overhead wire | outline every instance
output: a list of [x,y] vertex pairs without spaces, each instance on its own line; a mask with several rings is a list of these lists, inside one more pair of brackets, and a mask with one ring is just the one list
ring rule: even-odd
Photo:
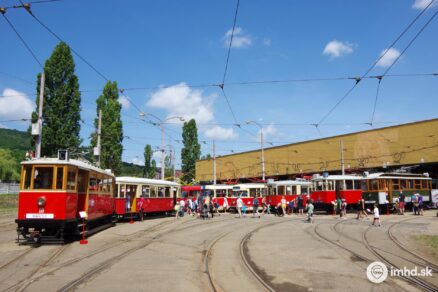
[[398,36],[384,52],[380,57],[376,59],[374,63],[370,66],[362,76],[357,78],[355,83],[337,102],[319,121],[317,124],[318,125],[322,123],[351,93],[357,86],[361,80],[369,74],[384,56],[388,53],[390,49],[394,47],[395,45],[413,25],[425,12],[436,0],[433,0],[420,12]]

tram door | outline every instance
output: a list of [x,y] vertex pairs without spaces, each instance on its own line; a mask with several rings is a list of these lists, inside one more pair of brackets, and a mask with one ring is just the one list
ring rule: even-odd
[[136,194],[137,186],[135,185],[126,185],[126,191],[125,204],[126,212],[136,212]]
[[89,181],[88,183],[89,177],[89,172],[85,171],[86,170],[79,169],[78,171],[77,184],[77,212],[85,211],[88,212],[88,192],[89,186],[88,188]]

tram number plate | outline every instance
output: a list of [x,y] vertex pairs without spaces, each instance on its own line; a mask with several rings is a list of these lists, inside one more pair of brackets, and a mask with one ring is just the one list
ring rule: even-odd
[[38,214],[32,213],[27,213],[26,216],[27,219],[54,219],[54,214],[46,214],[36,213]]

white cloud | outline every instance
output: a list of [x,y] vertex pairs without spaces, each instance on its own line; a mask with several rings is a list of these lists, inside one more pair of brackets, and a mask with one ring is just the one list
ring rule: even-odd
[[204,133],[205,137],[208,138],[216,140],[229,140],[236,139],[238,136],[236,132],[235,132],[233,128],[224,128],[219,126],[215,126],[206,130]]
[[0,97],[0,117],[3,119],[28,119],[31,117],[31,113],[35,110],[35,105],[33,101],[29,99],[29,97],[24,93],[14,90],[15,89],[5,88],[2,95],[5,97]]
[[131,105],[131,104],[128,98],[127,97],[122,95],[123,96],[119,96],[118,102],[121,104],[123,109],[129,109]]
[[[252,40],[251,36],[244,33],[242,28],[239,27],[235,27],[232,44],[233,49],[234,48],[243,48],[248,47],[252,45]],[[225,33],[225,34],[223,38],[225,47],[228,47],[230,43],[232,31],[232,28]]]
[[[393,64],[394,61],[400,56],[400,52],[397,50],[393,48],[383,50],[380,55],[381,57],[384,53],[385,54],[379,61],[376,65],[382,67],[387,67]],[[386,55],[385,53],[386,51]]]
[[272,44],[272,42],[270,38],[264,38],[263,40],[263,44],[266,46],[270,47]]
[[173,86],[162,88],[153,93],[146,106],[164,109],[169,112],[169,117],[174,116],[182,116],[186,120],[195,119],[197,123],[201,124],[210,122],[214,120],[213,106],[213,102],[212,102],[216,95],[207,96],[203,96],[203,91],[199,90],[194,90],[188,87],[186,83],[182,82]]
[[342,42],[335,40],[333,40],[326,45],[323,51],[323,54],[326,55],[330,56],[332,59],[341,57],[345,55],[353,53],[354,49],[354,45],[348,42]]
[[[415,1],[412,6],[412,8],[417,9],[423,9],[427,7],[433,0],[415,0]],[[437,2],[435,2],[435,3],[430,6],[435,6]]]
[[[269,139],[271,136],[271,138],[278,135],[278,130],[275,126],[271,125],[266,126],[268,127],[263,127],[263,131],[264,139],[265,140]],[[260,137],[260,130],[258,134]]]

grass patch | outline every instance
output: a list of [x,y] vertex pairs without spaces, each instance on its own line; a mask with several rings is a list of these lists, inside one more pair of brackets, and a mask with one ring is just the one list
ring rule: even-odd
[[438,235],[419,235],[421,236],[417,236],[417,239],[423,242],[427,245],[431,247],[436,250],[438,250]]
[[18,203],[18,194],[6,194],[8,195],[2,194],[4,195],[0,195],[0,212],[3,211],[7,211],[17,209]]

